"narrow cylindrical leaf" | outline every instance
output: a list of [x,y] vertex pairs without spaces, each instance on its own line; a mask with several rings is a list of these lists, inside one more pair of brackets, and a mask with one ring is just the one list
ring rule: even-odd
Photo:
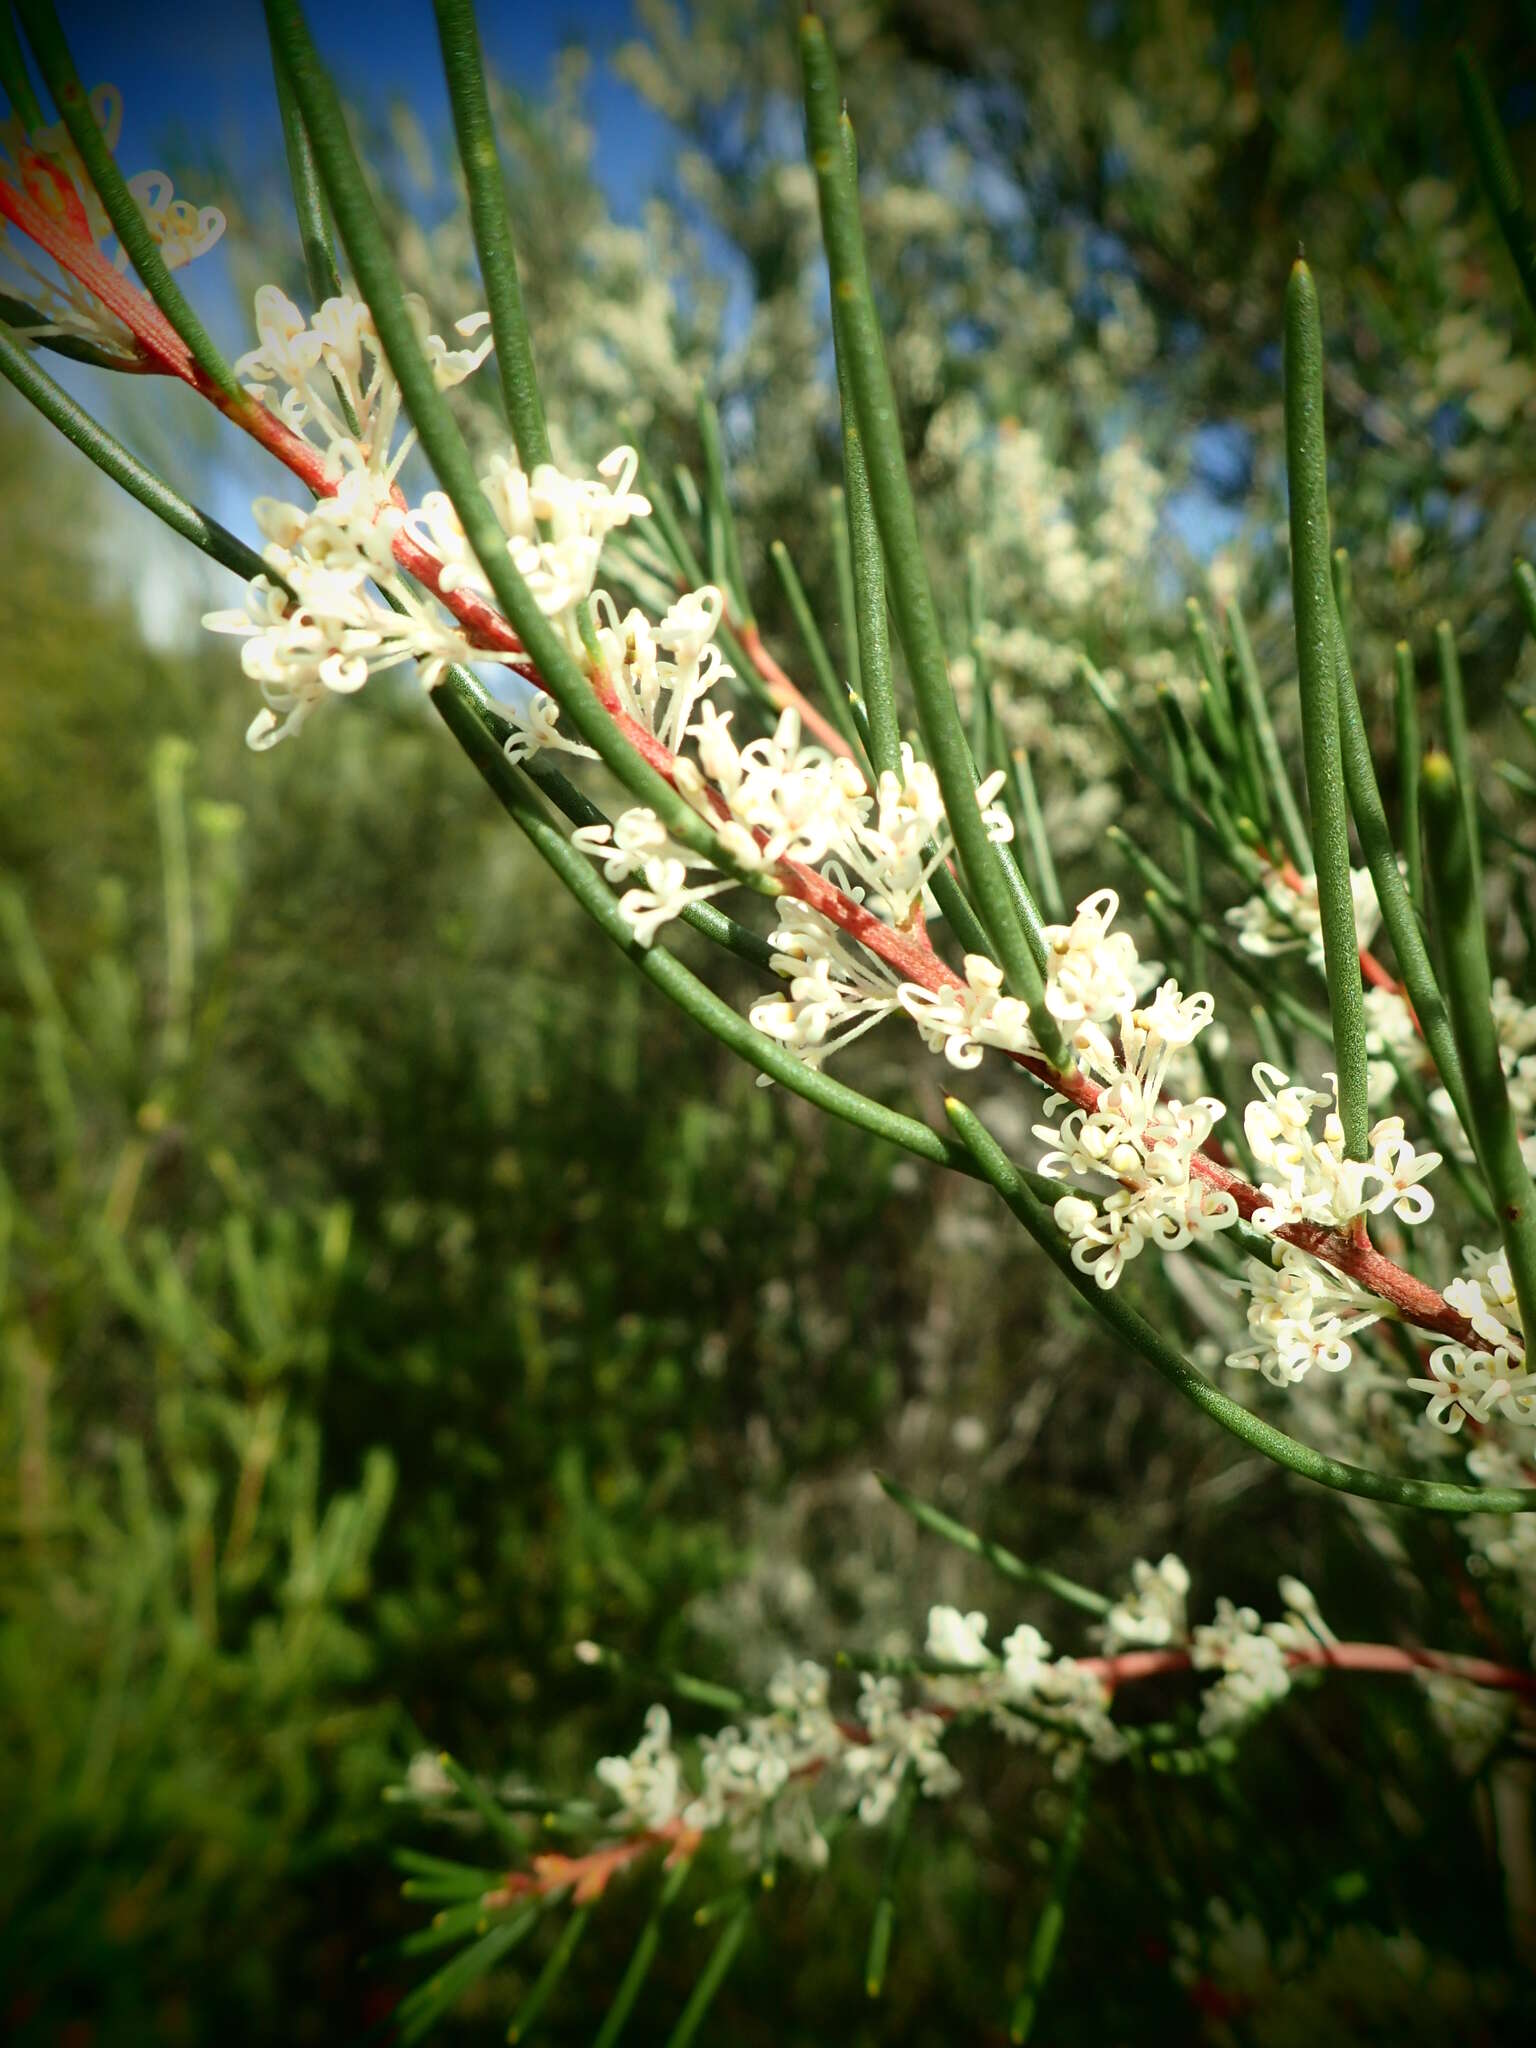
[[877,1901],[866,1958],[865,1977],[866,1994],[873,1999],[879,1997],[883,1991],[894,1930],[896,1889],[905,1848],[915,1813],[919,1790],[917,1773],[909,1766],[903,1775],[887,1825],[886,1845],[880,1892]]
[[1432,752],[1423,763],[1421,786],[1434,920],[1446,967],[1447,995],[1463,1072],[1477,1156],[1492,1193],[1524,1331],[1536,1333],[1536,1191],[1523,1159],[1502,1065],[1492,1006],[1491,980],[1482,909],[1466,823],[1465,804],[1450,757]]
[[1076,1608],[1098,1615],[1107,1612],[1111,1603],[1100,1594],[1042,1566],[1030,1564],[1002,1546],[974,1532],[935,1507],[919,1499],[897,1480],[877,1471],[875,1476],[885,1493],[923,1528],[983,1560],[1008,1579],[1042,1588]]
[[12,112],[26,131],[31,132],[44,125],[44,115],[29,78],[10,6],[0,7],[0,90],[9,102]]
[[1482,872],[1481,841],[1478,818],[1476,780],[1471,759],[1470,736],[1463,677],[1454,633],[1448,621],[1440,620],[1435,630],[1436,652],[1441,682],[1441,707],[1445,746],[1453,767],[1465,814],[1474,882],[1480,897]]
[[840,635],[848,692],[856,696],[863,695],[857,625],[858,600],[854,578],[845,488],[833,485],[827,493],[828,534],[834,565],[838,595]]
[[1313,865],[1310,844],[1279,745],[1241,609],[1235,599],[1226,606],[1227,630],[1232,643],[1244,715],[1252,729],[1287,852],[1301,873],[1311,873]]
[[708,511],[712,538],[715,544],[711,562],[711,575],[725,588],[737,626],[745,633],[756,627],[749,596],[734,517],[729,500],[718,412],[702,388],[697,396],[697,419],[705,460]]
[[1061,1035],[1044,1004],[1044,983],[998,849],[991,841],[977,806],[969,748],[950,682],[945,648],[917,525],[896,404],[869,282],[855,185],[848,175],[836,67],[822,22],[808,15],[800,27],[810,149],[817,185],[832,288],[892,599],[910,668],[922,734],[938,781],[970,895],[990,936],[1009,988],[1029,1005],[1033,1027],[1047,1059],[1060,1068],[1071,1061]]
[[1010,2040],[1019,2048],[1030,2039],[1042,1994],[1052,1969],[1064,1922],[1067,1892],[1080,1857],[1085,1834],[1091,1778],[1089,1766],[1080,1764],[1064,1830],[1054,1858],[1048,1894],[1032,1937],[1024,1984],[1015,2003],[1010,2021]]
[[590,1919],[591,1909],[583,1905],[572,1911],[556,1943],[508,2028],[507,2039],[510,2044],[524,2041],[532,2031],[569,1966]]
[[1402,850],[1406,865],[1406,885],[1410,903],[1421,922],[1426,915],[1422,836],[1420,817],[1418,765],[1422,755],[1415,671],[1411,649],[1406,641],[1399,641],[1394,650],[1395,688],[1395,732],[1400,789]]
[[326,214],[323,194],[303,119],[276,46],[271,51],[274,84],[283,135],[286,160],[308,283],[315,306],[341,294],[342,286]]
[[689,1860],[683,1857],[668,1870],[656,1903],[644,1926],[594,2041],[593,2048],[613,2048],[620,2037],[653,1963],[659,1944],[663,1918],[685,1884],[691,1867]]
[[1330,1010],[1333,1018],[1339,1109],[1346,1155],[1357,1161],[1368,1157],[1367,1057],[1362,983],[1350,871],[1347,801],[1340,747],[1335,612],[1331,580],[1323,402],[1323,347],[1317,296],[1308,266],[1298,260],[1292,271],[1286,298],[1284,366],[1286,436],[1294,608],[1306,774]]
[[1536,224],[1526,207],[1508,145],[1481,67],[1468,47],[1462,45],[1456,50],[1455,61],[1458,85],[1483,187],[1532,313],[1536,315]]
[[[838,295],[833,293],[832,322],[842,437],[845,500],[855,600],[849,631],[856,629],[860,685],[870,729],[871,759],[877,773],[896,769],[899,760],[900,722],[896,701],[881,545],[851,377],[848,342]],[[857,195],[857,159],[851,124],[844,124],[841,132],[845,175]]]
[[1464,1130],[1472,1134],[1456,1041],[1419,922],[1398,865],[1398,859],[1376,777],[1351,666],[1342,636],[1336,642],[1341,754],[1349,802],[1356,829],[1408,995],[1426,1043]]
[[496,143],[473,0],[433,0],[461,167],[465,177],[471,224],[490,317],[502,394],[523,469],[528,472],[552,459],[511,232],[504,178]]
[[695,2039],[712,2003],[732,1965],[750,1924],[751,1906],[745,1903],[736,1908],[724,1927],[709,1960],[699,1978],[676,2025],[667,2039],[666,2048],[686,2048]]

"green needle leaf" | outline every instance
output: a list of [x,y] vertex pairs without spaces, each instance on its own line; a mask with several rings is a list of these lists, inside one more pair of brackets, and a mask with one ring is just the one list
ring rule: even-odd
[[1448,1000],[1463,1071],[1478,1158],[1493,1196],[1524,1330],[1536,1332],[1536,1191],[1524,1163],[1508,1095],[1492,1012],[1491,982],[1482,911],[1467,828],[1465,793],[1458,785],[1454,764],[1445,753],[1430,753],[1422,764],[1421,787],[1435,918],[1446,967]]
[[1323,403],[1323,346],[1317,297],[1309,268],[1300,260],[1293,266],[1286,300],[1284,377],[1293,592],[1306,774],[1330,1009],[1333,1021],[1339,1109],[1347,1158],[1368,1159],[1367,1057],[1362,985],[1350,874],[1347,797],[1341,755],[1336,614],[1331,581]]
[[916,1773],[909,1765],[903,1774],[888,1824],[880,1894],[877,1901],[866,1959],[865,1980],[866,1994],[873,1999],[879,1997],[884,1988],[894,1927],[896,1885],[919,1794],[919,1783]]
[[736,1910],[726,1924],[703,1972],[695,1985],[682,2014],[667,2041],[666,2048],[686,2048],[694,2039],[714,1999],[733,1963],[750,1924],[751,1908],[750,1903],[743,1903]]
[[271,48],[274,87],[280,115],[288,173],[303,252],[306,276],[315,307],[342,293],[342,285],[314,157],[296,99],[275,43]]
[[1026,1562],[1007,1549],[969,1529],[935,1507],[919,1499],[897,1480],[877,1471],[876,1479],[889,1498],[913,1518],[919,1525],[970,1554],[979,1557],[1010,1580],[1038,1587],[1080,1610],[1097,1615],[1107,1613],[1111,1604],[1107,1598],[1049,1569]]
[[990,840],[975,799],[971,754],[949,679],[945,649],[916,521],[896,404],[869,281],[855,184],[850,177],[836,67],[823,25],[808,15],[800,26],[809,140],[832,288],[892,598],[909,664],[924,741],[941,790],[970,895],[992,940],[1009,986],[1030,1008],[1032,1023],[1047,1059],[1061,1070],[1071,1057],[1044,1003],[1044,983],[1000,850]]
[[1426,914],[1427,902],[1425,890],[1417,765],[1422,757],[1415,671],[1411,648],[1405,640],[1397,642],[1394,652],[1395,688],[1395,734],[1400,787],[1402,848],[1406,864],[1406,885],[1410,903],[1421,922]]
[[1019,2048],[1030,2039],[1041,1996],[1052,1969],[1064,1924],[1066,1894],[1081,1854],[1086,1828],[1091,1773],[1086,1764],[1080,1766],[1074,1783],[1072,1802],[1053,1864],[1048,1896],[1033,1934],[1024,1985],[1012,2011],[1009,2030],[1010,2040]]
[[1483,187],[1532,313],[1536,313],[1536,225],[1527,211],[1512,158],[1481,67],[1470,49],[1462,44],[1455,53],[1457,81]]
[[702,388],[697,395],[697,419],[705,461],[707,507],[711,540],[711,573],[714,580],[724,586],[737,627],[749,634],[756,624],[747,587],[736,526],[729,499],[718,411]]
[[1338,703],[1342,762],[1351,812],[1407,992],[1431,1055],[1464,1130],[1472,1132],[1456,1039],[1413,904],[1403,879],[1376,777],[1355,683],[1342,634],[1336,639]]
[[465,176],[472,229],[486,295],[503,398],[522,466],[527,473],[552,459],[511,233],[504,180],[492,121],[482,55],[472,0],[433,0],[461,165]]
[[591,1908],[583,1906],[572,1911],[555,1945],[509,2027],[507,2037],[509,2044],[524,2041],[536,2024],[569,1965],[590,1920]]
[[837,675],[790,554],[782,540],[775,540],[770,547],[771,557],[834,722],[847,741],[856,760],[862,760],[862,744],[850,709],[848,692]]
[[620,2036],[652,1965],[659,1945],[662,1921],[686,1883],[691,1867],[690,1859],[680,1859],[668,1870],[655,1906],[642,1931],[593,2044],[593,2048],[613,2048]]
[[1243,614],[1235,599],[1226,606],[1226,622],[1233,649],[1240,694],[1247,725],[1251,726],[1286,848],[1294,864],[1303,874],[1312,872],[1313,864],[1309,841],[1281,753]]
[[1440,620],[1435,629],[1436,652],[1441,681],[1441,702],[1446,748],[1454,770],[1465,813],[1474,887],[1481,898],[1482,868],[1481,848],[1477,809],[1477,786],[1471,758],[1469,727],[1462,673],[1454,634],[1448,621]]

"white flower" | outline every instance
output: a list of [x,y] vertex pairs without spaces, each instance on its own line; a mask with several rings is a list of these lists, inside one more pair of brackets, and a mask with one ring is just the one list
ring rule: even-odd
[[[1288,880],[1282,870],[1271,868],[1265,872],[1259,894],[1226,913],[1227,921],[1238,928],[1238,946],[1248,952],[1264,958],[1305,947],[1309,961],[1321,971],[1325,962],[1315,874]],[[1357,938],[1362,946],[1369,945],[1380,923],[1380,908],[1368,870],[1352,870],[1350,878]]]
[[1137,949],[1129,934],[1108,932],[1120,904],[1116,892],[1107,888],[1081,901],[1071,926],[1047,926],[1043,935],[1048,949],[1046,1007],[1069,1034],[1085,1020],[1104,1025],[1135,1006],[1139,987]]
[[1191,1662],[1196,1670],[1214,1670],[1223,1674],[1203,1695],[1199,1732],[1204,1739],[1227,1733],[1287,1696],[1291,1682],[1284,1649],[1261,1626],[1257,1611],[1248,1607],[1238,1608],[1226,1597],[1218,1599],[1214,1623],[1197,1626],[1192,1635]]
[[1192,1634],[1191,1663],[1196,1670],[1221,1672],[1221,1677],[1204,1693],[1199,1728],[1203,1738],[1226,1734],[1284,1698],[1292,1687],[1287,1655],[1336,1644],[1337,1638],[1322,1619],[1314,1596],[1300,1580],[1287,1576],[1280,1579],[1280,1591],[1287,1608],[1281,1620],[1262,1625],[1255,1609],[1236,1606],[1224,1597],[1218,1600],[1214,1622],[1197,1627]]
[[962,1613],[952,1606],[935,1606],[930,1610],[925,1654],[937,1662],[976,1668],[986,1667],[993,1661],[986,1647],[987,1617],[981,1612]]
[[[259,344],[235,363],[248,394],[272,408],[293,432],[324,452],[338,476],[364,468],[386,487],[393,484],[416,438],[412,429],[395,439],[401,418],[401,392],[378,339],[371,312],[365,303],[346,294],[327,299],[310,322],[277,286],[267,285],[255,293],[255,315]],[[430,330],[425,304],[410,294],[406,303],[440,388],[458,383],[483,361],[492,344],[489,335],[476,351],[452,351]],[[465,336],[485,328],[488,317],[482,310],[457,323]]]
[[1104,1762],[1124,1754],[1124,1738],[1109,1716],[1110,1695],[1100,1678],[1068,1656],[1052,1660],[1051,1645],[1030,1625],[1017,1627],[1002,1644],[1003,1668],[993,1719],[1010,1740],[1038,1748],[1052,1759],[1057,1776],[1071,1777],[1089,1753]]
[[1273,1265],[1252,1257],[1246,1262],[1247,1320],[1252,1345],[1228,1355],[1226,1362],[1230,1367],[1260,1370],[1274,1385],[1287,1386],[1302,1380],[1313,1366],[1336,1372],[1350,1365],[1352,1354],[1349,1338],[1378,1320],[1383,1312],[1379,1300],[1359,1290],[1296,1247],[1284,1244],[1275,1246]]
[[[573,845],[602,863],[605,879],[614,884],[638,873],[644,885],[624,892],[618,906],[642,946],[650,947],[662,925],[679,917],[690,904],[703,901],[732,886],[730,878],[718,876],[705,857],[673,841],[653,811],[644,806],[627,809],[615,823],[578,827],[571,835]],[[691,881],[689,872],[702,868],[716,878],[702,885]]]
[[1136,1560],[1131,1569],[1132,1592],[1111,1607],[1097,1633],[1107,1653],[1133,1647],[1161,1648],[1183,1639],[1187,1632],[1186,1601],[1190,1582],[1187,1568],[1177,1556],[1169,1553],[1155,1566],[1145,1560]]
[[1514,1423],[1536,1426],[1536,1381],[1503,1345],[1491,1353],[1470,1349],[1453,1342],[1436,1347],[1430,1355],[1430,1376],[1409,1379],[1408,1388],[1430,1395],[1425,1415],[1432,1424],[1448,1433],[1458,1432],[1466,1418],[1486,1423],[1495,1413]]
[[[599,463],[597,480],[566,475],[552,464],[539,464],[530,477],[511,454],[497,454],[480,482],[507,537],[507,551],[539,608],[579,659],[584,655],[576,615],[581,604],[592,594],[607,533],[650,512],[649,501],[631,489],[639,458],[627,445],[614,450]],[[414,539],[441,562],[440,581],[445,593],[464,587],[490,601],[491,588],[446,494],[429,492],[406,522]]]
[[898,992],[900,1004],[912,1019],[929,1050],[942,1051],[951,1064],[963,1071],[978,1066],[987,1045],[1023,1055],[1038,1053],[1038,1044],[1030,1027],[1027,1003],[1004,993],[1002,970],[985,955],[966,955],[964,963],[965,985],[932,990],[911,982],[903,983]]
[[[1105,1288],[1114,1286],[1125,1266],[1149,1241],[1169,1250],[1230,1226],[1238,1215],[1235,1199],[1193,1173],[1191,1164],[1225,1107],[1210,1097],[1186,1106],[1161,1094],[1169,1057],[1190,1043],[1209,1022],[1214,1004],[1206,992],[1187,997],[1168,979],[1148,1003],[1125,1008],[1118,1017],[1122,1067],[1104,1030],[1089,1020],[1079,1025],[1073,1042],[1083,1069],[1104,1083],[1095,1107],[1070,1110],[1058,1126],[1036,1125],[1036,1136],[1060,1146],[1042,1158],[1040,1170],[1048,1176],[1099,1174],[1120,1183],[1099,1205],[1079,1195],[1066,1195],[1055,1208],[1056,1224],[1073,1240],[1072,1261]],[[1053,1095],[1046,1104],[1048,1114],[1065,1106],[1064,1098]]]
[[[450,663],[486,659],[432,600],[421,598],[396,570],[389,547],[401,517],[388,502],[387,489],[370,471],[349,472],[336,492],[306,507],[261,498],[252,509],[268,544],[263,553],[275,576],[252,579],[241,606],[204,614],[205,628],[242,638],[241,667],[262,689],[265,706],[248,728],[248,744],[261,751],[296,732],[326,695],[356,693],[374,675],[409,661],[421,662],[423,685],[434,688]],[[278,584],[278,576],[297,594],[291,600]]]
[[789,981],[789,995],[764,998],[753,1006],[748,1016],[755,1029],[792,1049],[813,1069],[894,1010],[898,999],[897,980],[877,959],[849,941],[835,925],[800,901],[787,895],[777,900],[778,926],[769,941],[779,956],[777,968]]
[[[1259,1184],[1266,1203],[1252,1218],[1261,1229],[1274,1230],[1303,1221],[1342,1229],[1363,1214],[1392,1210],[1405,1224],[1421,1223],[1433,1212],[1433,1196],[1419,1184],[1441,1161],[1438,1152],[1418,1153],[1405,1136],[1402,1118],[1383,1118],[1368,1131],[1371,1157],[1362,1162],[1346,1158],[1343,1131],[1337,1111],[1337,1076],[1328,1075],[1333,1091],[1327,1094],[1291,1083],[1281,1070],[1261,1061],[1251,1070],[1261,1096],[1244,1111],[1245,1134],[1256,1161],[1269,1171]],[[1319,1107],[1327,1110],[1321,1139],[1311,1131],[1311,1117]]]
[[628,1756],[611,1756],[598,1761],[595,1775],[613,1792],[619,1804],[615,1820],[620,1829],[658,1831],[677,1818],[687,1798],[679,1762],[671,1746],[670,1718],[665,1707],[657,1703],[646,1712],[644,1737]]
[[951,1796],[960,1789],[961,1778],[941,1748],[945,1724],[937,1714],[903,1705],[899,1680],[863,1673],[857,1713],[869,1737],[864,1744],[849,1744],[841,1764],[858,1795],[858,1818],[867,1825],[877,1826],[887,1817],[907,1772],[914,1773],[921,1796],[936,1798]]

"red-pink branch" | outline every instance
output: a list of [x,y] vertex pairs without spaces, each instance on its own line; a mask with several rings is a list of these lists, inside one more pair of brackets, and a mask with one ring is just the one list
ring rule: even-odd
[[[1287,1652],[1285,1660],[1290,1669],[1328,1668],[1360,1673],[1408,1677],[1426,1671],[1457,1678],[1483,1689],[1512,1692],[1536,1698],[1536,1674],[1488,1660],[1432,1650],[1412,1649],[1377,1643],[1319,1644]],[[1157,1676],[1193,1669],[1190,1650],[1184,1649],[1129,1651],[1115,1656],[1077,1659],[1078,1666],[1098,1677],[1110,1690]]]

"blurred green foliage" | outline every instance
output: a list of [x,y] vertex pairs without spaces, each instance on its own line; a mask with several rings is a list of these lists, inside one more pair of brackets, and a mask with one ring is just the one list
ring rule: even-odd
[[[127,602],[81,601],[67,536],[118,514],[12,434],[5,473],[34,475],[60,516],[45,534],[7,497],[7,637],[26,618],[27,674],[6,677],[7,762],[20,781],[3,807],[5,1388],[0,1507],[6,1566],[0,1640],[0,1808],[12,1848],[0,1886],[0,1980],[11,2015],[46,2039],[65,2017],[197,2040],[238,2012],[254,2040],[280,2008],[307,2039],[302,1972],[357,1965],[356,1930],[389,1928],[380,1791],[421,1737],[539,1774],[579,1775],[591,1753],[591,1677],[571,1672],[567,1645],[588,1632],[665,1650],[691,1597],[721,1587],[739,1562],[728,1506],[751,1466],[751,1415],[805,1468],[847,1454],[870,1434],[899,1389],[889,1322],[859,1322],[879,1278],[869,1253],[893,1164],[835,1132],[808,1153],[764,1095],[644,1004],[564,906],[553,904],[420,705],[403,694],[253,780],[240,740],[240,703],[216,661],[144,653]],[[835,1281],[847,1315],[830,1342],[756,1309],[788,1245]],[[337,1857],[369,1906],[335,1915]]]

